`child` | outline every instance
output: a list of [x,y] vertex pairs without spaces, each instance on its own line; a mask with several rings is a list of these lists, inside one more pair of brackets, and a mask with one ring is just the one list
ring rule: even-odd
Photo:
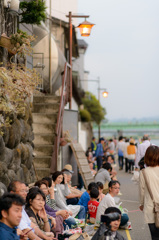
[[104,187],[102,183],[101,182],[97,182],[99,193],[99,198],[98,196],[99,204],[103,198],[104,198],[105,194],[103,194],[103,189]]
[[96,216],[97,210],[99,203],[97,200],[99,196],[99,190],[96,188],[92,188],[90,192],[90,201],[88,203],[88,210],[90,218],[89,220],[90,220],[89,222],[93,224],[94,224],[96,220]]
[[81,205],[85,207],[86,212],[87,214],[88,208],[88,203],[90,199],[90,195],[89,195],[92,188],[97,188],[98,190],[98,187],[96,183],[95,182],[91,182],[88,186],[88,190],[84,192],[78,202],[78,205]]

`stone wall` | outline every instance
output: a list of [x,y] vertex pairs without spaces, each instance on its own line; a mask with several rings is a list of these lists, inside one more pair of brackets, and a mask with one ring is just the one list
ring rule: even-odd
[[35,182],[35,174],[33,164],[33,139],[34,137],[32,129],[32,117],[31,110],[28,103],[28,105],[26,108],[26,114],[25,118],[20,117],[13,114],[12,116],[12,123],[10,126],[3,129],[4,135],[0,137],[0,187],[2,182],[6,186],[13,180],[21,180],[27,183]]

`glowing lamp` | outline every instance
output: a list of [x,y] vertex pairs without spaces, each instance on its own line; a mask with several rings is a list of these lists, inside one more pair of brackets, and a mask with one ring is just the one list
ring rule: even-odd
[[94,25],[94,24],[91,23],[85,20],[85,21],[80,24],[79,23],[78,29],[79,27],[81,36],[88,37],[86,36],[90,36],[91,30]]
[[108,92],[106,91],[105,90],[102,94],[104,98],[108,97]]

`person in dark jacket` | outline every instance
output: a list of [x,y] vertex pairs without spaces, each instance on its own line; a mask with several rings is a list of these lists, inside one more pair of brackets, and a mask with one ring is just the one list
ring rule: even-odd
[[114,207],[108,207],[105,211],[105,213],[103,214],[118,213],[119,215],[119,219],[112,221],[102,223],[99,228],[95,234],[92,238],[92,240],[105,240],[107,236],[110,236],[110,239],[119,240],[125,240],[125,238],[117,232],[118,229],[120,225],[121,217],[121,212],[118,208]]

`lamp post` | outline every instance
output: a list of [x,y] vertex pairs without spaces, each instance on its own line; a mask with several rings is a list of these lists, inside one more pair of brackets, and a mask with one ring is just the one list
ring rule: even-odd
[[[100,91],[104,91],[103,92],[102,94],[104,98],[108,97],[108,93],[106,89],[104,88],[100,88],[100,79],[99,76],[97,80],[79,80],[82,81],[86,81],[97,82],[98,84],[98,90],[97,88],[98,92],[98,100],[100,104]],[[100,127],[100,123],[98,126],[98,138],[100,138],[100,132],[101,134]]]
[[65,16],[69,18],[69,63],[71,67],[69,71],[70,86],[69,103],[69,109],[73,108],[72,107],[72,18],[85,18],[85,21],[80,24],[79,24],[78,28],[80,28],[81,37],[82,36],[90,36],[91,28],[95,25],[87,21],[86,20],[87,17],[88,19],[89,15],[72,15],[72,12],[70,12],[68,13],[70,14]]

